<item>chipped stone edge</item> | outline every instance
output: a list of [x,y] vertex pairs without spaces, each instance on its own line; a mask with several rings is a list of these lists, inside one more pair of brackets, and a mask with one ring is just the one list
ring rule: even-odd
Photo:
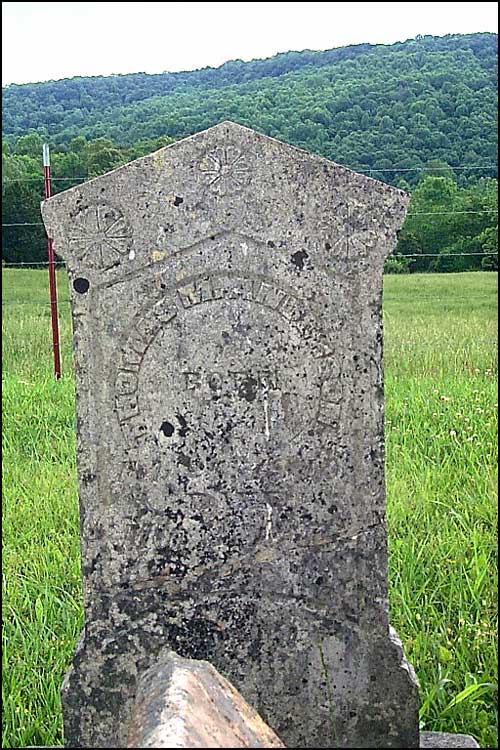
[[414,683],[418,689],[420,685],[417,675],[412,665],[406,656],[403,644],[396,630],[389,624],[389,639],[392,645],[397,651],[399,658],[400,668],[406,672],[407,672],[410,681]]

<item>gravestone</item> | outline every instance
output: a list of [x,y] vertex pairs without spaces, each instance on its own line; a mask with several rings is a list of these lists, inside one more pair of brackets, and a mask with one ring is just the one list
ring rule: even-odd
[[47,200],[41,209],[56,252],[66,260],[71,288],[77,397],[78,464],[85,627],[63,687],[65,739],[69,747],[124,747],[138,679],[165,646],[185,657],[208,660],[229,680],[289,747],[419,747],[417,681],[388,619],[384,473],[381,301],[383,261],[394,246],[409,198],[401,191],[227,121]]

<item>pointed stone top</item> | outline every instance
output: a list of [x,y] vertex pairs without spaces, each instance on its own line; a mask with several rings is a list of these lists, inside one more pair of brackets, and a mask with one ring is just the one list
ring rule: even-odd
[[242,137],[253,137],[279,145],[290,151],[294,151],[311,160],[322,162],[328,165],[332,165],[347,172],[366,180],[369,183],[374,183],[381,186],[385,189],[404,196],[408,196],[408,192],[363,174],[332,160],[299,147],[292,145],[268,135],[259,132],[253,129],[231,120],[226,120],[186,138],[165,147],[163,148],[169,148],[192,138],[202,137],[205,134],[219,131],[225,136],[232,134],[237,138],[239,134]]
[[[395,235],[403,220],[409,196],[403,191],[354,172],[331,161],[286,144],[230,121],[225,121],[55,196],[42,204],[42,214],[57,253],[68,261],[69,266],[91,263],[105,269],[127,253],[131,269],[143,261],[144,245],[138,246],[131,237],[148,237],[148,254],[153,246],[161,253],[168,234],[168,246],[175,252],[196,238],[235,228],[251,237],[260,236],[265,227],[281,227],[278,241],[291,232],[301,237],[301,242],[309,246],[318,228],[324,226],[326,236],[333,236],[330,227],[339,221],[357,226],[364,224],[367,232]],[[387,249],[378,252],[385,256]]]
[[150,161],[157,162],[163,159],[168,159],[169,154],[174,153],[178,150],[184,151],[191,147],[196,148],[195,144],[217,141],[222,148],[233,146],[238,143],[245,147],[252,143],[260,144],[260,148],[273,150],[276,156],[281,153],[282,157],[294,158],[302,163],[316,164],[319,168],[339,170],[347,175],[358,184],[365,184],[365,190],[377,190],[398,196],[409,198],[408,194],[402,190],[360,173],[326,158],[258,132],[248,127],[227,119],[215,125],[167,145],[148,155],[139,158],[102,175],[92,178],[80,185],[57,194],[48,200],[55,202],[59,196],[69,194],[73,191],[82,190],[88,184],[96,185],[114,175],[120,175]]

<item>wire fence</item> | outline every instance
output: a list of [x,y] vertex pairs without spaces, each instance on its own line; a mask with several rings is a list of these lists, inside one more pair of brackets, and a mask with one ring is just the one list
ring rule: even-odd
[[[487,251],[483,252],[462,252],[450,254],[436,253],[424,253],[402,254],[393,254],[389,256],[390,259],[419,258],[433,257],[446,258],[477,256],[483,257],[487,256],[497,257],[498,253],[497,251]],[[4,262],[2,268],[13,268],[36,267],[43,268],[49,265],[47,261],[29,261],[25,262],[22,261],[18,262]],[[66,265],[65,261],[56,261],[55,265],[65,266]]]
[[[399,348],[417,350],[433,347],[437,350],[460,351],[486,347],[498,347],[498,338],[490,338],[484,337],[471,340],[447,340],[440,337],[429,340],[390,340],[389,348]],[[428,304],[432,302],[439,302],[446,306],[453,305],[457,303],[466,304],[472,300],[487,300],[490,304],[497,301],[491,293],[456,295],[443,296],[426,294],[413,296],[392,295],[386,292],[383,297],[384,305],[396,302],[403,302],[413,305],[420,303]],[[50,307],[50,300],[42,300],[10,299],[2,299],[2,307],[8,308],[14,306],[33,308],[37,309]],[[11,268],[37,267],[43,270],[49,262],[26,262],[5,264],[4,267]],[[70,306],[70,298],[60,298],[57,303],[61,306]],[[58,265],[64,267],[65,261],[57,261]],[[437,257],[441,254],[429,254]]]
[[[432,340],[406,341],[391,340],[390,346],[413,350],[433,348],[443,350],[471,350],[481,347],[497,346],[497,338],[481,338],[465,341],[444,341],[441,337]],[[403,173],[415,172],[444,174],[457,171],[480,171],[497,170],[497,164],[469,165],[427,167],[423,166],[371,168],[346,167],[362,174]],[[403,302],[414,304],[421,302],[429,303],[435,302],[448,306],[455,303],[464,304],[471,300],[491,300],[493,296],[486,294],[443,296],[438,295],[398,296],[384,294],[384,303]],[[498,251],[477,251],[451,253],[393,253],[388,259],[397,261],[439,258],[449,260],[462,257],[467,258],[478,257],[494,259],[498,257]],[[484,208],[444,209],[429,211],[408,211],[407,218],[420,217],[424,218],[435,217],[446,217],[471,215],[484,216],[498,214],[498,208],[484,207]],[[39,310],[44,307],[50,311],[51,305],[50,300],[11,299],[7,296],[2,299],[2,307],[10,310],[17,306]],[[46,261],[18,261],[16,262],[3,262],[3,269],[46,269],[50,264]],[[13,221],[2,222],[2,229],[19,228],[30,228],[36,232],[45,227],[42,221]],[[81,183],[97,176],[52,176],[51,181],[58,182]],[[2,184],[43,182],[44,176],[38,177],[25,177],[4,179]],[[67,311],[70,300],[63,295],[58,301]],[[63,270],[66,265],[65,261],[59,260],[53,264]]]
[[[424,172],[435,173],[433,172],[447,173],[459,171],[492,171],[498,169],[498,164],[474,165],[444,165],[432,167],[426,166],[398,167],[378,167],[368,168],[352,165],[341,165],[348,169],[362,174],[383,173],[397,173]],[[75,176],[51,176],[52,182],[57,181],[87,181],[96,178],[101,175],[90,175],[82,176],[79,175]],[[2,180],[3,184],[43,181],[43,176],[34,176],[30,177],[8,178]],[[126,166],[124,164],[118,166]]]

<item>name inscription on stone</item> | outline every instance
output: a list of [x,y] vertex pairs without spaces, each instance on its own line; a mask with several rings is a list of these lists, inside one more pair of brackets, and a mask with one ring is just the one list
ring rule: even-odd
[[208,391],[210,398],[220,397],[226,388],[231,392],[237,393],[252,401],[258,393],[268,393],[279,389],[278,384],[279,380],[277,371],[265,370],[260,371],[250,370],[233,370],[209,372],[205,373],[201,370],[183,372],[186,390]]
[[[122,345],[115,383],[115,408],[130,466],[137,478],[166,479],[181,471],[179,482],[187,492],[200,487],[193,479],[229,472],[227,468],[219,465],[238,461],[243,445],[248,466],[274,466],[279,457],[285,462],[296,450],[299,436],[314,431],[329,433],[330,440],[337,434],[343,387],[337,356],[334,364],[332,356],[335,350],[320,321],[304,301],[282,288],[272,280],[239,273],[220,273],[189,280],[163,296],[137,316]],[[222,445],[225,451],[212,451],[213,446]]]
[[[295,334],[302,342],[311,361],[328,363],[321,368],[324,377],[332,373],[327,359],[334,353],[334,348],[320,324],[307,309],[302,301],[279,287],[271,281],[244,276],[222,274],[194,280],[178,288],[173,300],[170,296],[162,298],[138,316],[121,350],[121,361],[115,384],[116,409],[120,425],[126,425],[141,414],[139,387],[141,366],[147,351],[159,333],[183,311],[205,303],[221,300],[248,301],[254,302],[276,313],[294,329]],[[217,395],[226,387],[235,392],[248,388],[264,392],[278,389],[278,368],[250,369],[232,369],[208,371],[181,369],[183,389],[201,392],[206,387]],[[341,395],[332,383],[330,388],[323,386],[321,397],[322,407],[318,412],[318,421],[329,425],[328,406],[339,403]],[[222,337],[230,338],[230,333],[222,332]],[[285,375],[291,369],[288,365],[284,370]]]

